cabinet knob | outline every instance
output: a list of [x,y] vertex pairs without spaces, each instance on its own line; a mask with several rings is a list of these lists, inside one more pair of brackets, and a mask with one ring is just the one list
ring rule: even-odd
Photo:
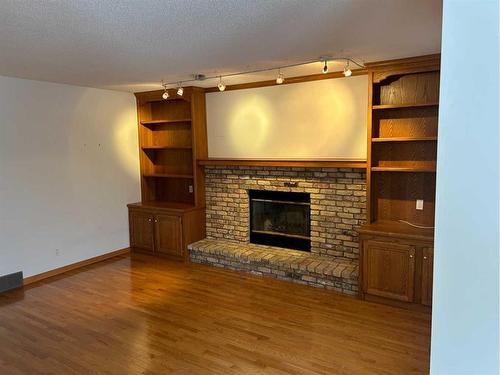
[[424,256],[423,259],[426,260],[427,260],[427,256]]
[[156,223],[159,221],[156,219],[153,221]]
[[413,258],[413,254],[410,254],[410,258]]
[[147,220],[150,222],[153,220],[150,218]]

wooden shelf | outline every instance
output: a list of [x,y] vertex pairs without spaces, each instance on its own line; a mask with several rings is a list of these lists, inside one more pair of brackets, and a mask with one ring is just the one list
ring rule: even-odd
[[434,237],[434,229],[430,228],[420,228],[414,227],[402,222],[389,220],[381,220],[372,223],[363,225],[359,230],[360,233],[371,235],[385,235],[389,237],[394,237],[399,238],[401,237],[426,241],[432,241]]
[[126,205],[130,208],[150,208],[161,209],[169,211],[182,211],[180,212],[190,211],[196,209],[194,205],[178,202],[162,201],[154,200],[152,201],[145,201],[134,203]]
[[438,102],[434,102],[432,103],[424,103],[404,104],[393,104],[377,105],[373,105],[372,108],[374,110],[395,109],[415,108],[430,107],[434,107],[439,105],[439,103]]
[[189,179],[193,179],[193,175],[185,174],[173,174],[169,173],[165,174],[156,173],[154,174],[143,174],[143,177],[158,178],[178,178]]
[[315,159],[306,160],[280,159],[226,159],[210,158],[208,159],[198,159],[198,164],[208,166],[212,165],[235,166],[250,166],[273,167],[295,167],[324,168],[366,168],[366,161],[350,160]]
[[437,137],[387,137],[385,138],[372,138],[372,142],[376,143],[379,142],[411,142],[432,141],[437,141]]
[[190,146],[144,146],[143,145],[142,150],[177,150],[175,149],[182,150],[189,150],[193,148]]
[[398,172],[417,173],[435,173],[437,168],[433,167],[372,167],[371,170],[373,172]]
[[141,121],[141,124],[144,125],[156,125],[174,123],[187,122],[191,122],[191,119],[184,118],[186,119],[179,119],[161,120],[157,120]]

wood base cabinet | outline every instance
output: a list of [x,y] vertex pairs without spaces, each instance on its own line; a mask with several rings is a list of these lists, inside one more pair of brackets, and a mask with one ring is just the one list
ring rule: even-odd
[[401,238],[395,238],[381,235],[377,236],[361,234],[360,279],[360,297],[363,299],[409,307],[424,306],[431,306],[432,300],[433,247],[431,243]]
[[205,237],[205,210],[200,208],[186,209],[176,209],[165,207],[155,207],[136,203],[128,205],[129,211],[130,246],[133,250],[183,260],[187,260],[189,256],[186,246]]

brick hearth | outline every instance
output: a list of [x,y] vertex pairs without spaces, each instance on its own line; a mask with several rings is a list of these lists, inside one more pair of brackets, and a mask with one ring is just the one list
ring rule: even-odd
[[236,270],[249,272],[260,275],[331,289],[347,294],[357,294],[358,265],[356,261],[315,255],[310,253],[261,245],[236,243],[225,240],[206,239],[187,246],[190,251],[191,261]]

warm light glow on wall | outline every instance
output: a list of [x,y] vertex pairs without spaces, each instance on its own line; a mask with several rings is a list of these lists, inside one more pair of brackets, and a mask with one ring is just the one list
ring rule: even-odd
[[232,91],[207,93],[207,115],[209,156],[224,158],[249,158],[300,159],[329,158],[366,160],[366,140],[367,76],[354,76],[349,78],[340,78]]

